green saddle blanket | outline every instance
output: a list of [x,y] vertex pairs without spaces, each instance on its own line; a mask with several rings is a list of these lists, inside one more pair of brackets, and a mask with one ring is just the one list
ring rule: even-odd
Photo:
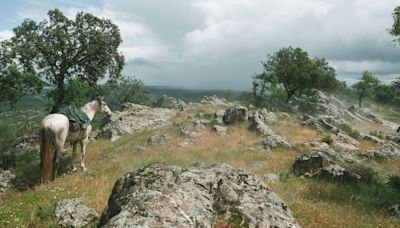
[[90,124],[91,121],[90,120],[88,116],[82,110],[78,108],[74,105],[70,105],[66,107],[65,107],[58,112],[60,114],[62,114],[66,116],[69,120],[70,121],[79,123],[82,129],[86,129]]

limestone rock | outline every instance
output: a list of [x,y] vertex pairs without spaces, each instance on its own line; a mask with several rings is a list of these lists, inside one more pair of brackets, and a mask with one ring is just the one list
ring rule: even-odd
[[294,171],[299,175],[304,175],[304,174],[316,172],[332,163],[331,159],[325,154],[321,152],[316,152],[312,153],[306,154],[296,157],[295,162],[293,166]]
[[260,143],[263,149],[267,151],[270,151],[277,148],[285,148],[290,149],[294,147],[288,142],[288,141],[285,137],[277,135],[269,135],[271,136],[267,136],[266,139],[261,142]]
[[357,174],[353,173],[338,165],[334,164],[327,165],[329,166],[324,167],[317,172],[313,174],[313,177],[316,177],[323,180],[337,182],[357,182],[361,180],[361,176]]
[[170,139],[171,139],[169,135],[167,134],[163,134],[159,136],[157,135],[153,135],[149,137],[147,141],[147,145],[149,145],[153,146],[159,144],[164,145],[162,144],[167,144]]
[[106,138],[112,141],[116,140],[123,135],[130,134],[147,130],[151,130],[160,128],[168,124],[171,119],[176,116],[177,112],[172,109],[156,108],[152,108],[145,106],[135,104],[131,103],[126,103],[123,110],[119,112],[112,113],[109,122],[105,126],[101,128],[96,138]]
[[272,129],[267,126],[261,119],[256,116],[251,116],[249,119],[250,124],[249,129],[249,130],[253,131],[257,134],[264,136],[268,136],[273,135],[273,133]]
[[299,227],[285,203],[275,194],[269,190],[263,182],[259,180],[255,175],[243,170],[234,168],[225,164],[219,164],[207,167],[201,166],[192,166],[185,169],[176,166],[161,164],[152,164],[133,172],[129,173],[119,178],[115,184],[107,206],[101,217],[100,227],[214,227],[216,221],[225,221],[229,225],[235,227]]
[[204,96],[202,100],[201,99],[201,103],[205,104],[218,105],[227,105],[232,104],[226,100],[227,99],[217,97],[216,95],[211,95],[213,96]]
[[226,124],[232,124],[240,122],[246,122],[248,118],[248,110],[246,107],[242,106],[238,106],[234,107],[231,107],[225,110],[225,113],[223,117],[223,122]]
[[164,95],[158,99],[155,103],[155,106],[159,108],[177,109],[178,110],[182,111],[186,110],[187,106],[187,104],[183,101],[179,99],[173,97],[169,97],[169,96]]
[[218,125],[214,125],[213,128],[213,130],[217,132],[217,134],[222,135],[227,135],[227,131],[228,131],[227,127],[222,126]]
[[221,109],[220,109],[216,111],[214,115],[215,118],[218,124],[220,125],[224,124],[223,118],[225,114],[225,110]]
[[54,212],[59,225],[63,227],[83,227],[87,225],[92,222],[99,217],[98,213],[93,209],[86,206],[82,204],[81,200],[77,198],[72,199],[66,199],[56,203],[55,210]]

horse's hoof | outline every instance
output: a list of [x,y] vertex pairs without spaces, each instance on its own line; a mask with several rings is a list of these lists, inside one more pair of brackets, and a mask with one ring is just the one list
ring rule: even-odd
[[70,171],[72,172],[76,172],[77,170],[77,168],[75,167]]
[[84,167],[82,167],[83,172],[84,171],[86,171],[88,170]]

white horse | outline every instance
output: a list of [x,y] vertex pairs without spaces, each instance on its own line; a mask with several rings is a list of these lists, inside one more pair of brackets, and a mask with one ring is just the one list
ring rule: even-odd
[[[73,150],[71,167],[72,171],[76,171],[75,162],[77,144],[79,141],[81,148],[81,159],[80,164],[82,169],[86,171],[84,161],[86,150],[86,146],[88,142],[88,136],[92,129],[90,125],[84,130],[70,131],[70,124],[69,120],[65,115],[59,114],[50,114],[43,119],[40,126],[39,136],[41,163],[40,167],[41,169],[41,182],[45,182],[56,179],[57,171],[64,147],[66,141],[69,141],[72,145]],[[84,105],[81,109],[89,118],[91,122],[97,112],[108,113],[106,114],[111,115],[111,111],[105,102],[100,98],[96,98],[96,99]]]

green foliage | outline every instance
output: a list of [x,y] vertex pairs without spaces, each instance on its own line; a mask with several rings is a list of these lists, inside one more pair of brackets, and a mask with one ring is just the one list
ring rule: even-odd
[[380,183],[379,176],[378,178],[378,173],[372,168],[368,166],[361,164],[354,164],[352,165],[347,167],[348,170],[357,174],[361,176],[361,181],[368,184],[376,184]]
[[[63,104],[65,106],[74,104],[78,107],[82,106],[88,102],[94,99],[95,97],[104,95],[105,91],[101,86],[97,85],[92,86],[85,82],[77,78],[70,80],[65,91],[65,96]],[[52,108],[56,103],[54,99],[59,92],[59,88],[55,88],[47,91],[48,103],[49,108]],[[58,111],[56,110],[53,109],[53,111]]]
[[14,142],[16,138],[17,131],[15,127],[8,122],[5,122],[0,120],[0,151],[3,151],[11,147]]
[[324,142],[328,144],[329,145],[331,145],[333,142],[333,140],[330,134],[327,134],[323,136],[322,135],[321,142]]
[[394,176],[390,176],[389,179],[388,183],[389,185],[390,186],[397,191],[400,192],[400,176],[398,175],[392,175]]
[[144,87],[144,83],[140,79],[125,77],[123,77],[115,83],[108,83],[106,90],[107,91],[105,99],[110,107],[117,110],[121,109],[123,103],[129,102],[139,104],[150,104],[150,94]]
[[396,37],[396,41],[400,41],[398,37],[400,36],[400,6],[397,6],[394,10],[392,14],[394,21],[393,25],[392,26],[389,30],[389,32],[391,35]]
[[13,61],[19,63],[20,67],[26,71],[31,72],[37,72],[53,85],[57,87],[57,93],[52,93],[55,106],[60,106],[64,104],[65,100],[65,82],[77,77],[90,85],[95,85],[99,80],[108,76],[110,80],[114,80],[120,77],[124,62],[124,58],[118,51],[118,47],[122,41],[120,35],[118,27],[109,20],[97,18],[91,14],[82,12],[78,13],[74,19],[69,19],[58,9],[48,11],[48,18],[40,22],[36,22],[29,19],[24,20],[22,24],[14,29],[15,34],[7,43],[8,49],[12,50],[12,57]]
[[351,86],[357,92],[359,103],[359,107],[363,106],[362,105],[362,101],[366,98],[369,97],[371,98],[374,94],[374,92],[376,88],[379,84],[379,80],[377,79],[375,75],[367,71],[363,71],[361,81],[358,82]]
[[262,63],[264,68],[264,72],[258,75],[253,78],[253,94],[255,101],[255,105],[258,106],[265,104],[268,100],[273,99],[277,101],[281,101],[285,93],[287,103],[293,95],[306,93],[312,89],[316,89],[328,92],[333,92],[344,86],[343,84],[336,79],[336,73],[335,71],[324,58],[318,58],[310,59],[308,53],[299,48],[287,47],[289,48],[283,48],[271,55],[268,55],[267,61]]

